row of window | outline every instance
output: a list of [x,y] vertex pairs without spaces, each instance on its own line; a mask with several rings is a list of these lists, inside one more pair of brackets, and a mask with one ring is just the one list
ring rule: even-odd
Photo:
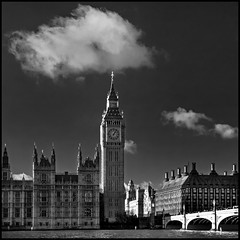
[[[24,202],[27,203],[31,203],[32,201],[32,192],[30,191],[26,191],[28,192],[23,192],[24,194]],[[20,203],[22,194],[21,193],[20,191],[16,191],[15,193],[14,191],[14,195],[15,203]],[[3,194],[3,198],[2,199],[3,203],[8,203],[10,194],[8,191],[3,191],[2,194]]]
[[[19,218],[21,217],[20,212],[21,214],[21,209],[19,208],[15,208],[14,214],[15,218]],[[3,218],[8,218],[9,216],[9,208],[3,208]],[[32,216],[32,208],[27,208],[26,211],[26,216],[27,218],[31,218]]]
[[207,192],[214,193],[214,189],[215,191],[215,193],[226,193],[224,192],[230,193],[231,190],[233,192],[231,193],[236,193],[236,188],[208,188],[204,187],[206,188],[187,188],[183,189],[183,194],[184,192],[186,193],[190,193],[191,190],[194,194],[195,193],[198,191],[200,193],[204,192],[205,193],[209,193]]
[[115,181],[109,181],[108,187],[108,191],[121,191],[121,188],[120,188],[118,179],[113,180]]
[[[114,206],[118,206],[119,204],[119,199],[115,199],[109,198],[109,207]],[[116,201],[113,201],[114,200]]]
[[110,150],[108,151],[107,152],[107,160],[108,158],[110,162],[114,162],[113,161],[117,162],[119,158],[119,151],[115,150]]

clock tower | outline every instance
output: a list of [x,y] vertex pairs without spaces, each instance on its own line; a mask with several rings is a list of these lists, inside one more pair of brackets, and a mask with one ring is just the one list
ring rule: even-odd
[[124,214],[125,209],[124,208],[125,195],[124,184],[124,155],[125,133],[125,125],[123,117],[123,112],[120,112],[119,107],[118,95],[115,91],[114,87],[113,78],[114,76],[112,71],[111,80],[111,86],[107,96],[106,110],[104,110],[102,117],[102,121],[100,127],[100,134],[101,158],[100,189],[103,195],[103,204],[104,220],[110,222],[115,222],[118,214]]

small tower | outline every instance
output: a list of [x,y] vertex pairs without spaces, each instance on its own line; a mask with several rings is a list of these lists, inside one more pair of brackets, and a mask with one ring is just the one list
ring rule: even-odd
[[6,145],[5,143],[4,150],[2,160],[2,180],[9,180],[10,178],[10,173],[11,175],[10,168],[10,167],[8,155]]
[[54,144],[52,144],[52,148],[51,157],[51,165],[55,166],[56,158],[55,153]]
[[79,170],[79,169],[82,165],[82,154],[81,145],[79,142],[78,148],[77,163],[78,163],[77,168],[78,172]]
[[78,227],[81,229],[100,229],[100,221],[99,217],[100,217],[99,194],[99,155],[98,148],[95,148],[95,152],[93,160],[88,157],[82,162],[82,157],[81,146],[79,143],[78,152],[78,158],[77,156],[78,162],[78,200],[79,198],[78,207],[79,208],[78,215]]
[[97,145],[95,149],[94,159],[94,163],[97,165],[99,165],[100,157],[99,148],[97,143]]
[[45,229],[43,222],[48,224],[48,228],[53,229],[55,226],[55,178],[56,170],[55,166],[56,162],[56,158],[54,146],[52,146],[51,157],[50,161],[45,155],[44,157],[43,149],[39,162],[38,159],[37,148],[34,142],[33,159],[33,229]]

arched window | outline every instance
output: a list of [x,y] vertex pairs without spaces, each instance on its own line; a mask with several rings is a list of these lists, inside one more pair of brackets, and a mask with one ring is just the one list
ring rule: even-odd
[[84,213],[85,217],[91,217],[92,215],[92,209],[90,208],[86,208]]
[[86,182],[88,183],[92,183],[92,178],[91,174],[87,174],[86,177]]
[[86,193],[85,191],[85,202],[92,202],[92,192],[91,191],[87,191]]

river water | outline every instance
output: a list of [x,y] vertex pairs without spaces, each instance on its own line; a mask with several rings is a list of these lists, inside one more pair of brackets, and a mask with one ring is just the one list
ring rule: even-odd
[[238,232],[229,232],[211,231],[177,230],[142,230],[137,230],[69,230],[47,231],[2,231],[2,238],[35,238],[238,238]]

